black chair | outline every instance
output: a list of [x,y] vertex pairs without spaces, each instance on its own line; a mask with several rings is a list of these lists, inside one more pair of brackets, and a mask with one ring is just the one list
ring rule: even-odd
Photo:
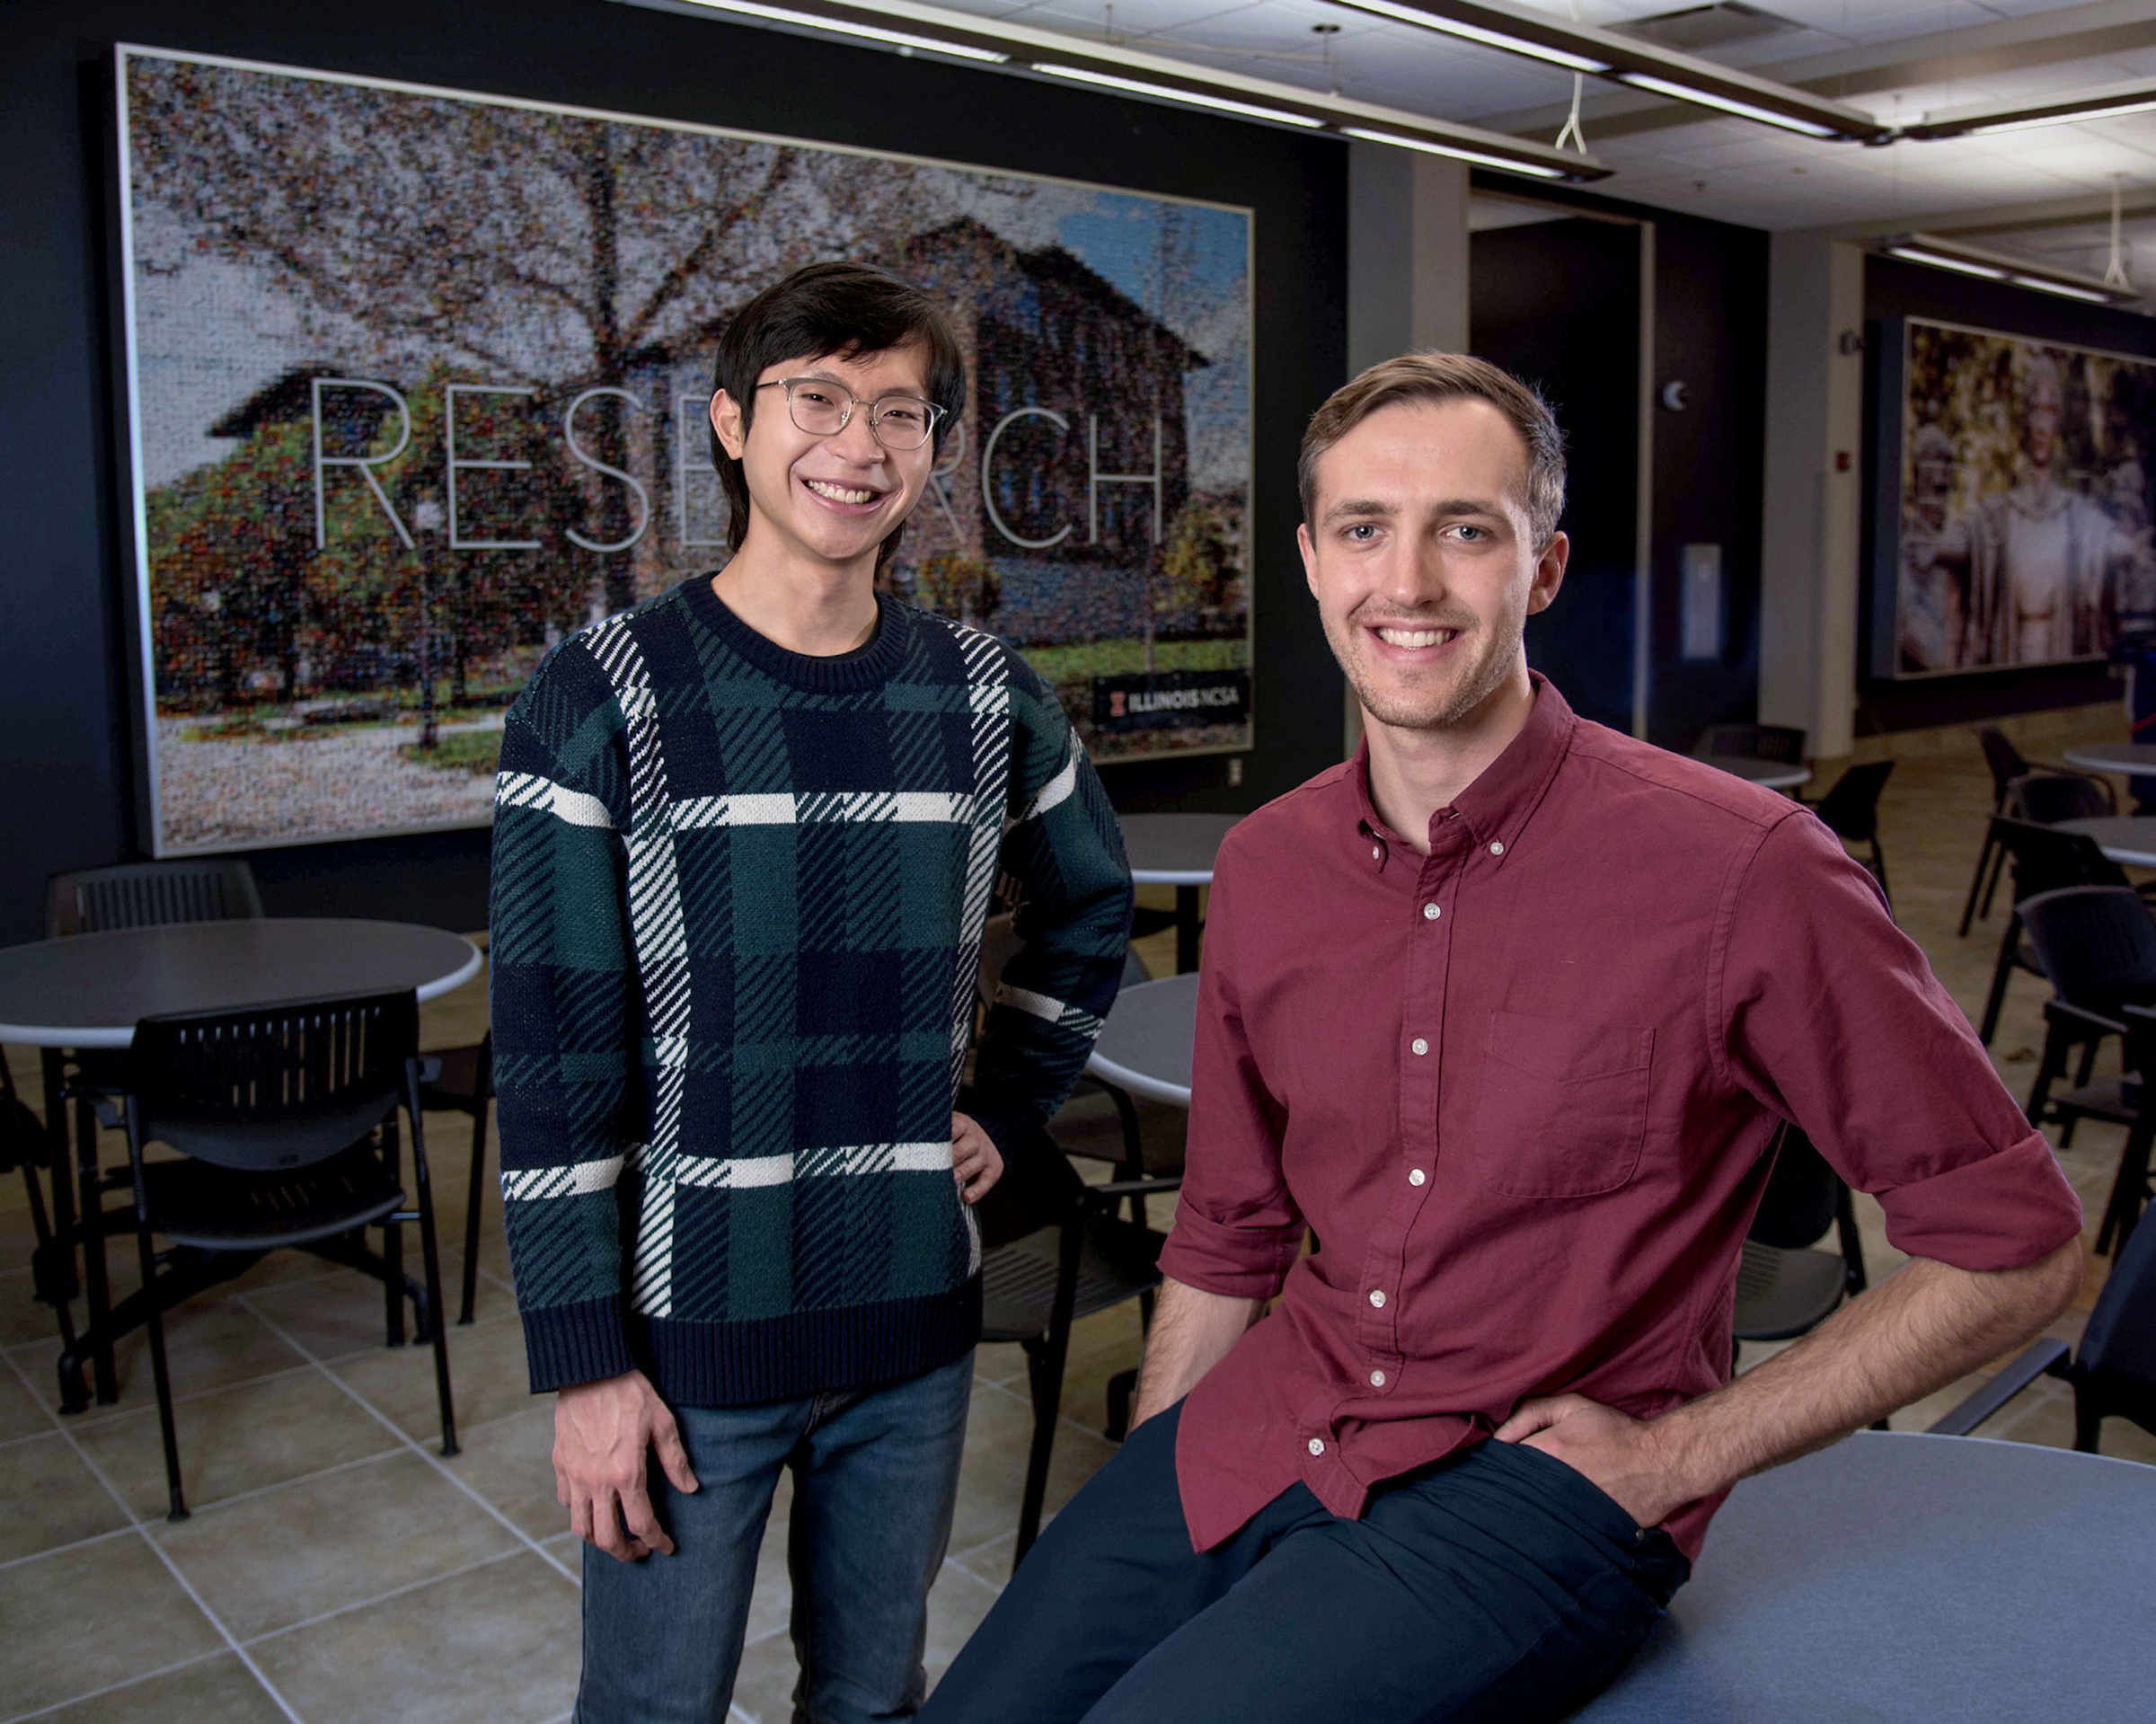
[[2119,867],[2105,858],[2094,838],[1995,815],[1992,819],[1990,842],[2001,849],[2012,868],[2014,912],[2004,928],[1979,1032],[1987,1048],[1993,1037],[2011,973],[2017,968],[2043,977],[2046,973],[2024,937],[2019,905],[2039,894],[2077,886],[2125,887],[2127,883]]
[[[1744,1342],[1791,1339],[1816,1328],[1845,1299],[1865,1291],[1868,1282],[1850,1189],[1802,1130],[1785,1124],[1773,1154],[1774,1164],[1741,1252],[1733,1329],[1737,1351]],[[1836,1233],[1836,1251],[1812,1249],[1831,1228]]]
[[2037,771],[2018,777],[2009,788],[2009,811],[2014,818],[2039,825],[2054,825],[2063,821],[2100,818],[2116,811],[2107,786],[2091,778]]
[[2075,1450],[2097,1453],[2103,1419],[2120,1416],[2156,1434],[2156,1227],[2122,1244],[2085,1327],[2077,1350],[2054,1339],[2034,1343],[1968,1398],[1929,1428],[1931,1434],[1969,1436],[2042,1375],[2070,1383],[2074,1393]]
[[1878,827],[1878,806],[1883,788],[1896,764],[1890,760],[1856,765],[1847,769],[1817,801],[1809,805],[1827,827],[1847,843],[1869,845],[1869,854],[1865,863],[1892,903]]
[[0,1057],[0,1175],[19,1169],[24,1183],[32,1231],[31,1282],[33,1299],[53,1305],[61,1316],[64,1345],[74,1341],[66,1306],[75,1291],[73,1258],[53,1226],[37,1171],[52,1166],[52,1145],[47,1126],[18,1094],[12,1074],[4,1057]]
[[[243,857],[212,857],[119,864],[54,875],[46,883],[46,936],[51,939],[199,922],[261,918],[264,911],[252,870]],[[68,1175],[63,1153],[52,1174],[70,1288],[75,1283],[73,1255],[77,1218],[84,1249],[90,1331],[102,1333],[110,1304],[103,1241],[129,1224],[124,1212],[106,1213],[103,1196],[128,1187],[124,1171],[101,1171],[95,1150],[99,1124],[119,1125],[118,1099],[128,1087],[127,1055],[121,1050],[89,1048],[48,1061],[49,1110],[75,1101],[75,1191],[71,1198],[58,1189]],[[109,1354],[95,1361],[97,1400],[108,1405],[117,1399],[116,1376]],[[63,1349],[73,1352],[72,1322],[61,1306]],[[66,1410],[79,1410],[83,1401],[63,1399]]]
[[[138,1023],[130,1051],[131,1083],[126,1112],[142,1289],[129,1300],[147,1326],[172,1518],[186,1518],[162,1319],[163,1311],[198,1291],[242,1272],[270,1250],[301,1247],[380,1278],[392,1316],[392,1340],[402,1339],[403,1300],[414,1301],[419,1335],[431,1342],[445,1456],[457,1453],[429,1180],[421,1124],[417,1000],[407,992],[246,1010],[154,1017]],[[402,1269],[400,1224],[413,1219],[420,1224],[425,1284],[415,1286]],[[417,1204],[408,1207],[401,1180],[398,1109],[409,1116]],[[149,1160],[145,1152],[153,1142],[181,1151],[181,1159]],[[367,1250],[362,1229],[384,1229],[384,1252]],[[161,1258],[152,1240],[160,1232],[171,1245]]]
[[[2099,813],[2116,813],[2116,797],[2107,780],[2049,765],[2039,765],[2026,759],[1997,726],[1984,726],[1976,734],[1993,779],[1994,792],[1993,815],[2007,814],[2010,790],[2016,780],[2037,773],[2080,779],[2094,786],[2107,804]],[[1975,917],[1989,917],[1998,880],[2005,860],[1987,828],[1957,933],[1965,938]]]
[[468,1198],[466,1211],[459,1326],[471,1325],[474,1318],[482,1202],[485,1178],[488,1118],[493,1096],[490,1031],[480,1042],[437,1050],[424,1057],[420,1101],[426,1110],[462,1112],[473,1120]]
[[[1115,1213],[1123,1201],[1178,1189],[1180,1176],[1086,1185],[1056,1151],[1063,1177],[1030,1156],[1006,1169],[1004,1184],[1018,1179],[1019,1190],[991,1192],[983,1204],[984,1341],[1020,1343],[1027,1358],[1033,1426],[1013,1560],[1022,1560],[1039,1531],[1072,1327],[1076,1321],[1155,1291],[1162,1281],[1157,1261],[1167,1235]],[[1012,1238],[1028,1197],[1033,1221],[1045,1210],[1053,1219]]]
[[1800,728],[1758,724],[1725,724],[1710,727],[1694,753],[1700,756],[1767,760],[1791,765],[1802,765],[1807,733]]

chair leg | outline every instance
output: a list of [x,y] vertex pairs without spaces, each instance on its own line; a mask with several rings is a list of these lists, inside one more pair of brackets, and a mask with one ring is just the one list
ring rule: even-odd
[[2032,1129],[2041,1129],[2049,1106],[2049,1091],[2061,1074],[2064,1062],[2064,1038],[2061,1027],[2054,1022],[2048,1030],[2043,1052],[2024,1112]]
[[1980,1041],[1988,1048],[1995,1033],[2009,981],[2014,967],[2013,957],[2022,924],[2017,913],[2009,918],[1989,992],[1980,1030]]
[[472,1145],[469,1189],[464,1238],[460,1326],[469,1326],[474,1322],[477,1264],[481,1237],[481,1219],[486,1172],[487,1095],[483,1086],[477,1099]]
[[1073,1216],[1063,1226],[1057,1288],[1049,1324],[1045,1335],[1028,1344],[1029,1373],[1034,1404],[1034,1425],[1013,1558],[1014,1569],[1038,1537],[1064,1377],[1075,1292],[1076,1275],[1083,1238],[1083,1216]]
[[169,1371],[150,1221],[140,1168],[139,1150],[134,1151],[137,1248],[154,1384],[168,1487],[168,1519],[176,1522],[190,1518],[184,1501]]
[[2152,1140],[2156,1137],[2156,1120],[2145,1125],[2138,1120],[2129,1131],[2122,1151],[2118,1170],[2107,1200],[2096,1246],[2099,1254],[2121,1252],[2137,1223],[2147,1195]]
[[1987,920],[1992,911],[1994,897],[2007,862],[2007,855],[2004,845],[1996,847],[1993,854],[1991,875],[1986,886],[1979,913],[1981,918]]
[[[401,1220],[393,1212],[384,1223],[384,1234],[385,1347],[401,1348],[406,1341],[404,1313],[406,1286],[402,1267]],[[396,1118],[393,1113],[382,1125],[382,1152],[385,1171],[393,1184],[402,1183],[400,1139]]]
[[110,1302],[103,1223],[102,1183],[99,1160],[98,1125],[93,1106],[87,1097],[77,1097],[75,1123],[78,1223],[83,1239],[88,1329],[99,1339],[92,1356],[96,1401],[101,1405],[116,1404],[119,1396],[110,1322]]
[[2103,1414],[2094,1396],[2084,1384],[2077,1383],[2074,1391],[2075,1428],[2073,1448],[2080,1453],[2098,1454]]
[[441,1453],[446,1458],[458,1454],[447,1357],[446,1310],[442,1300],[436,1229],[429,1175],[419,1112],[415,1072],[412,1078],[411,1100],[413,1131],[412,1156],[423,1260],[423,1271],[429,1307],[427,1328],[431,1344],[443,1439]]
[[1984,890],[1987,869],[1993,859],[1994,842],[1988,826],[1986,835],[1976,864],[1957,931],[1957,936],[1966,937],[1975,918],[1980,895],[1984,896],[1988,915],[1989,895]]

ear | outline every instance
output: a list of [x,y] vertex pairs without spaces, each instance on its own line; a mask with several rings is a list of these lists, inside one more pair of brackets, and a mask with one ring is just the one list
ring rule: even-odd
[[1547,608],[1556,597],[1562,584],[1568,558],[1569,544],[1568,536],[1560,532],[1553,535],[1538,559],[1530,590],[1527,610],[1530,615]]
[[741,408],[724,389],[714,393],[710,404],[710,419],[722,446],[729,456],[737,461],[742,459],[746,445],[747,432]]
[[1307,522],[1297,524],[1297,543],[1306,576],[1306,582],[1314,598],[1318,596],[1317,577],[1317,555]]

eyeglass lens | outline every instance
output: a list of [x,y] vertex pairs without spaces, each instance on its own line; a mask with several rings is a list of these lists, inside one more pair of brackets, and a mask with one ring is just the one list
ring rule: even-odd
[[842,429],[857,405],[868,412],[870,432],[885,447],[899,451],[915,450],[928,441],[935,416],[932,404],[916,397],[894,395],[862,403],[842,386],[814,379],[797,379],[785,382],[791,418],[800,430],[817,436],[833,435]]

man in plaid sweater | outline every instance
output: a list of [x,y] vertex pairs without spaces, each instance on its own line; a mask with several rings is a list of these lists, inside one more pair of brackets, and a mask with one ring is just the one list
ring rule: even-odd
[[[750,302],[722,338],[712,402],[715,459],[730,503],[731,561],[569,640],[545,660],[507,721],[498,788],[492,895],[492,1012],[507,1225],[535,1392],[555,1391],[558,1490],[585,1545],[583,1721],[724,1719],[742,1646],[760,1539],[782,1468],[792,1470],[793,1637],[803,1671],[795,1715],[821,1723],[911,1717],[923,1693],[924,1601],[948,1538],[980,1314],[978,1199],[1062,1101],[1114,996],[1127,935],[1131,890],[1117,825],[1087,757],[1047,687],[995,639],[900,606],[875,589],[963,397],[963,361],[932,302],[879,270],[833,263],[802,270]],[[984,918],[999,871],[1020,883],[1024,949],[1010,964],[962,1098]]]

